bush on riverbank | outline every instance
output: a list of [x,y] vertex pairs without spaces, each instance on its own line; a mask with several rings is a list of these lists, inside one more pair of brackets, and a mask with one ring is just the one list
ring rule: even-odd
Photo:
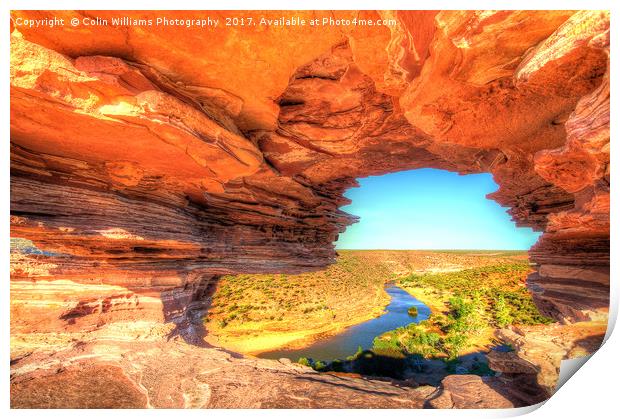
[[499,295],[496,300],[495,303],[494,313],[495,321],[498,327],[503,328],[512,323],[514,320],[510,310],[506,304],[505,299],[503,295]]
[[313,363],[309,359],[305,357],[302,357],[298,359],[297,363],[301,365],[309,367],[313,367]]
[[[452,272],[413,274],[399,280],[399,285],[405,287],[414,287],[426,290],[450,303],[453,314],[460,311],[462,315],[471,314],[462,312],[474,309],[481,315],[477,318],[464,316],[478,324],[468,324],[475,330],[461,330],[465,332],[473,332],[480,327],[480,322],[486,325],[492,324],[502,328],[512,324],[531,325],[552,323],[553,320],[541,315],[533,302],[531,295],[525,286],[525,278],[531,267],[524,261],[468,269]],[[462,324],[456,327],[468,328],[467,324]]]
[[403,355],[418,355],[424,358],[436,357],[443,354],[450,360],[456,359],[463,350],[470,346],[470,337],[481,333],[487,325],[482,318],[486,305],[479,296],[470,301],[459,295],[450,299],[448,304],[451,311],[447,314],[436,314],[427,320],[417,324],[413,323],[386,333],[374,339],[372,351],[383,351],[388,350],[398,352]]
[[[506,263],[501,265],[481,267],[452,272],[413,274],[398,281],[400,286],[419,289],[435,300],[440,300],[446,308],[445,312],[436,311],[425,321],[388,332],[376,338],[372,350],[382,350],[387,349],[399,351],[406,356],[418,355],[424,358],[444,357],[448,360],[455,360],[466,350],[474,345],[479,347],[491,342],[489,337],[493,329],[514,324],[547,324],[553,321],[539,313],[524,285],[524,279],[530,269],[525,261],[520,263]],[[423,300],[425,296],[417,296]]]
[[407,369],[408,361],[404,355],[400,351],[387,348],[382,349],[360,351],[344,360],[337,359],[330,362],[324,361],[316,361],[306,358],[300,358],[298,361],[299,364],[312,367],[315,370],[321,372],[350,372],[370,376],[389,377],[397,379],[403,379]]

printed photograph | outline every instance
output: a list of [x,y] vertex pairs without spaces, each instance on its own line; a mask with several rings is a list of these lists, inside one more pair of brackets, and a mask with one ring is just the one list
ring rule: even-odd
[[510,409],[536,405],[551,398],[558,387],[561,363],[586,357],[600,348],[607,332],[610,301],[610,12],[602,10],[359,10],[317,11],[12,10],[10,16],[10,343],[10,404],[12,409],[277,409]]

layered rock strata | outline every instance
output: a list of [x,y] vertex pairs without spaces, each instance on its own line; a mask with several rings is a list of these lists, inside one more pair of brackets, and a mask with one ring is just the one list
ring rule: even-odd
[[[11,38],[11,252],[12,332],[25,333],[96,330],[117,321],[169,322],[187,327],[187,308],[202,305],[216,276],[228,273],[299,272],[322,268],[334,260],[333,242],[356,218],[338,209],[349,201],[342,194],[361,177],[417,168],[436,168],[464,173],[491,172],[500,189],[488,197],[507,207],[517,224],[545,232],[530,253],[538,269],[528,282],[542,311],[564,323],[606,319],[609,295],[609,12],[597,11],[291,12],[307,19],[328,17],[393,20],[394,25],[338,27],[328,31],[304,27],[239,27],[197,28],[82,25],[37,29],[17,25],[19,18],[111,19],[115,17],[154,18],[159,12],[14,11]],[[281,12],[182,12],[197,17],[280,17]]]

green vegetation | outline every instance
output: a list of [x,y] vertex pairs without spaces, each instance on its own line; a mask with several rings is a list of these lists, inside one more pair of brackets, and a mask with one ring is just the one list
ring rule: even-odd
[[524,261],[467,269],[454,272],[414,274],[400,280],[398,284],[406,288],[421,288],[432,291],[438,297],[449,301],[457,317],[462,317],[469,322],[475,322],[481,320],[499,327],[504,327],[510,324],[522,324],[527,325],[552,323],[552,320],[541,315],[533,302],[529,293],[524,284],[524,279],[531,267]]
[[302,357],[296,362],[299,364],[304,366],[311,367],[313,366],[312,362],[307,358],[306,357]]
[[385,281],[395,277],[388,264],[378,262],[376,257],[367,257],[367,253],[341,252],[337,263],[321,271],[293,275],[283,274],[263,274],[227,275],[222,277],[215,292],[207,315],[204,319],[212,343],[237,351],[253,353],[277,347],[290,341],[343,328],[379,315],[390,299],[384,289]]
[[489,376],[496,375],[494,371],[489,368],[488,362],[483,362],[477,361],[469,368],[468,373],[477,375],[482,376]]
[[[250,334],[256,329],[263,331],[306,330],[310,324],[315,328],[327,327],[334,322],[347,322],[364,314],[368,316],[373,311],[378,313],[388,300],[383,288],[386,281],[396,280],[405,273],[417,270],[445,266],[471,266],[475,268],[457,272],[410,275],[400,281],[401,285],[427,287],[446,293],[458,288],[466,292],[475,290],[479,283],[474,280],[482,271],[489,275],[518,274],[522,276],[530,268],[517,258],[524,257],[524,252],[470,251],[341,251],[336,264],[329,266],[326,270],[295,275],[276,274],[250,275],[228,275],[221,278],[207,317],[208,328],[213,333],[235,336],[246,331]],[[522,305],[519,311],[530,309],[519,293],[505,293],[504,300],[508,307]],[[414,307],[410,315],[416,316]]]
[[[463,362],[463,355],[468,351],[484,351],[494,340],[494,330],[512,325],[522,325],[549,324],[552,320],[540,315],[523,283],[530,269],[525,260],[511,260],[497,264],[450,272],[415,274],[399,279],[398,284],[411,292],[424,302],[431,301],[436,308],[428,320],[395,329],[375,338],[371,350],[365,351],[359,350],[345,361],[322,363],[320,371],[331,371],[342,370],[371,375],[379,375],[400,378],[409,371],[418,372],[424,369],[424,360],[444,360],[445,374],[468,373],[484,376],[494,374],[486,362],[475,357],[473,361]],[[411,315],[417,315],[417,310],[412,310]],[[311,361],[309,366],[317,367]]]
[[408,309],[408,314],[413,317],[417,317],[418,315],[418,310],[416,306],[413,306]]
[[[340,251],[337,263],[321,271],[295,275],[245,275],[225,276],[220,280],[206,320],[210,336],[218,338],[219,345],[242,352],[256,353],[269,348],[277,348],[300,337],[317,335],[344,327],[380,314],[389,300],[384,290],[385,282],[393,281],[429,306],[433,313],[428,320],[396,329],[377,337],[369,351],[360,350],[346,359],[320,363],[303,357],[298,362],[322,371],[380,371],[379,362],[412,371],[420,370],[427,360],[444,360],[448,368],[456,368],[466,353],[485,350],[491,345],[496,345],[494,330],[512,325],[546,324],[552,321],[538,312],[525,285],[525,279],[530,270],[525,252],[479,251],[379,251]],[[467,367],[474,373],[486,374],[485,365],[474,367],[467,362]],[[413,318],[419,315],[415,306],[408,311]],[[388,373],[394,377],[400,373]]]
[[418,354],[424,357],[433,357],[439,354],[441,349],[440,334],[432,329],[432,324],[427,320],[417,324],[413,323],[386,333],[374,339],[372,350],[379,353],[387,353],[389,352],[403,354]]
[[[515,262],[474,268],[453,272],[414,274],[401,279],[399,283],[402,287],[417,290],[445,307],[444,312],[436,312],[425,322],[389,332],[374,340],[376,348],[388,346],[405,354],[416,354],[426,357],[435,356],[440,353],[449,360],[456,360],[465,350],[475,346],[483,346],[490,343],[492,331],[496,328],[501,328],[514,324],[550,324],[552,320],[540,315],[524,285],[524,279],[530,268],[525,261]],[[425,297],[414,292],[417,296],[426,302]]]
[[314,361],[312,359],[302,358],[298,361],[299,364],[308,366],[319,372],[326,372],[330,371],[337,372],[353,372],[364,375],[390,377],[401,379],[405,377],[406,372],[410,362],[406,357],[401,354],[393,353],[381,353],[378,351],[365,350],[367,351],[360,351],[344,360],[334,360],[330,362]]
[[495,307],[494,315],[497,326],[502,328],[512,323],[515,320],[511,314],[511,310],[507,305],[505,301],[504,295],[499,295],[496,300]]
[[[354,310],[377,300],[389,301],[383,290],[384,281],[391,276],[385,266],[372,264],[363,259],[345,252],[339,259],[337,264],[331,266],[324,271],[295,275],[278,274],[274,275],[227,275],[221,279],[211,305],[211,309],[205,321],[209,323],[215,321],[220,328],[263,322],[278,323],[289,323],[293,320],[302,320],[306,326],[314,321],[328,323],[335,318],[344,318]],[[212,329],[214,324],[209,324]]]
[[323,361],[317,361],[313,364],[313,368],[318,371],[324,371],[326,370],[327,366]]

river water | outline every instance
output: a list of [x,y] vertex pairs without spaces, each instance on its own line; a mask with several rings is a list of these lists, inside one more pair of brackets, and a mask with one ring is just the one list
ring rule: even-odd
[[[339,334],[321,339],[302,349],[282,349],[265,352],[257,355],[262,358],[275,359],[288,358],[295,362],[301,357],[311,358],[317,360],[330,361],[336,359],[343,359],[355,353],[360,345],[364,349],[371,349],[374,338],[388,331],[413,323],[418,323],[427,319],[431,313],[429,307],[402,289],[390,283],[386,288],[386,292],[390,295],[391,299],[385,313],[381,316],[348,328]],[[415,317],[408,315],[408,309],[416,305],[419,314]]]

